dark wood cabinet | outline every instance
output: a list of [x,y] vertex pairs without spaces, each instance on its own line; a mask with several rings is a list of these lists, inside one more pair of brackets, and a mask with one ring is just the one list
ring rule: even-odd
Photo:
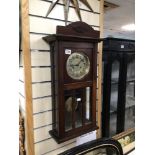
[[53,112],[52,110],[53,129],[48,133],[55,138],[58,143],[77,137],[83,134],[97,129],[96,122],[96,93],[97,71],[97,43],[102,40],[99,37],[99,31],[96,31],[91,27],[87,24],[83,22],[76,22],[64,27],[62,26],[57,26],[56,34],[50,35],[42,39],[49,43],[51,51],[51,66],[52,88],[52,102]]
[[130,128],[134,127],[135,107],[135,95],[134,91],[135,87],[135,41],[131,40],[112,38],[106,38],[104,39],[103,60],[103,79],[102,92],[103,96],[102,101],[102,136],[105,137],[111,137]]

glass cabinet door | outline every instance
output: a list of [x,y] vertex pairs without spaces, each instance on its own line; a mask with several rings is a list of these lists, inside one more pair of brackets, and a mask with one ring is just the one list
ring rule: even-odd
[[111,75],[111,89],[110,104],[110,131],[109,133],[110,137],[116,134],[117,124],[117,112],[118,96],[118,89],[119,73],[119,63],[118,61],[114,61],[112,64]]
[[73,125],[73,119],[72,115],[73,117],[73,113],[74,99],[72,90],[66,90],[65,93],[65,131],[68,131],[72,129],[73,127],[72,123]]
[[124,129],[126,130],[130,128],[133,128],[135,125],[135,60],[132,60],[132,61],[128,63],[127,69],[127,73],[126,88],[126,97],[125,112],[125,127]]

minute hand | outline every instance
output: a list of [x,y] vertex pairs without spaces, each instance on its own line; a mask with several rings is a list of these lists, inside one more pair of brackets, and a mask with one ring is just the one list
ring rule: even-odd
[[80,61],[74,65],[72,66],[80,66],[78,65],[82,62]]

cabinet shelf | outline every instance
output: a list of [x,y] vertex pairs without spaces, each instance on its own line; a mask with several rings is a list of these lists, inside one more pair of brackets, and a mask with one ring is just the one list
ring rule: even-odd
[[[117,79],[113,80],[112,79],[111,84],[118,84],[119,83]],[[135,79],[130,79],[126,81],[128,83],[135,82]]]
[[[132,108],[136,107],[134,106],[136,105],[131,105],[127,107],[125,107],[125,110]],[[117,110],[110,110],[110,114],[117,114]]]
[[[113,85],[115,85],[119,83],[118,80],[114,79],[116,80],[112,80],[111,83]],[[135,79],[130,79],[125,82],[130,83],[136,82],[135,81]],[[102,81],[102,86],[104,84]]]

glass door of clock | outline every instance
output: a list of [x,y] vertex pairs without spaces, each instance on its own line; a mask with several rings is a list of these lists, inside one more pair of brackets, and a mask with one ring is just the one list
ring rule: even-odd
[[66,132],[76,128],[79,128],[85,125],[90,123],[91,121],[91,87],[84,87],[86,88],[82,88],[73,90],[65,90],[64,94],[65,98],[65,130]]

